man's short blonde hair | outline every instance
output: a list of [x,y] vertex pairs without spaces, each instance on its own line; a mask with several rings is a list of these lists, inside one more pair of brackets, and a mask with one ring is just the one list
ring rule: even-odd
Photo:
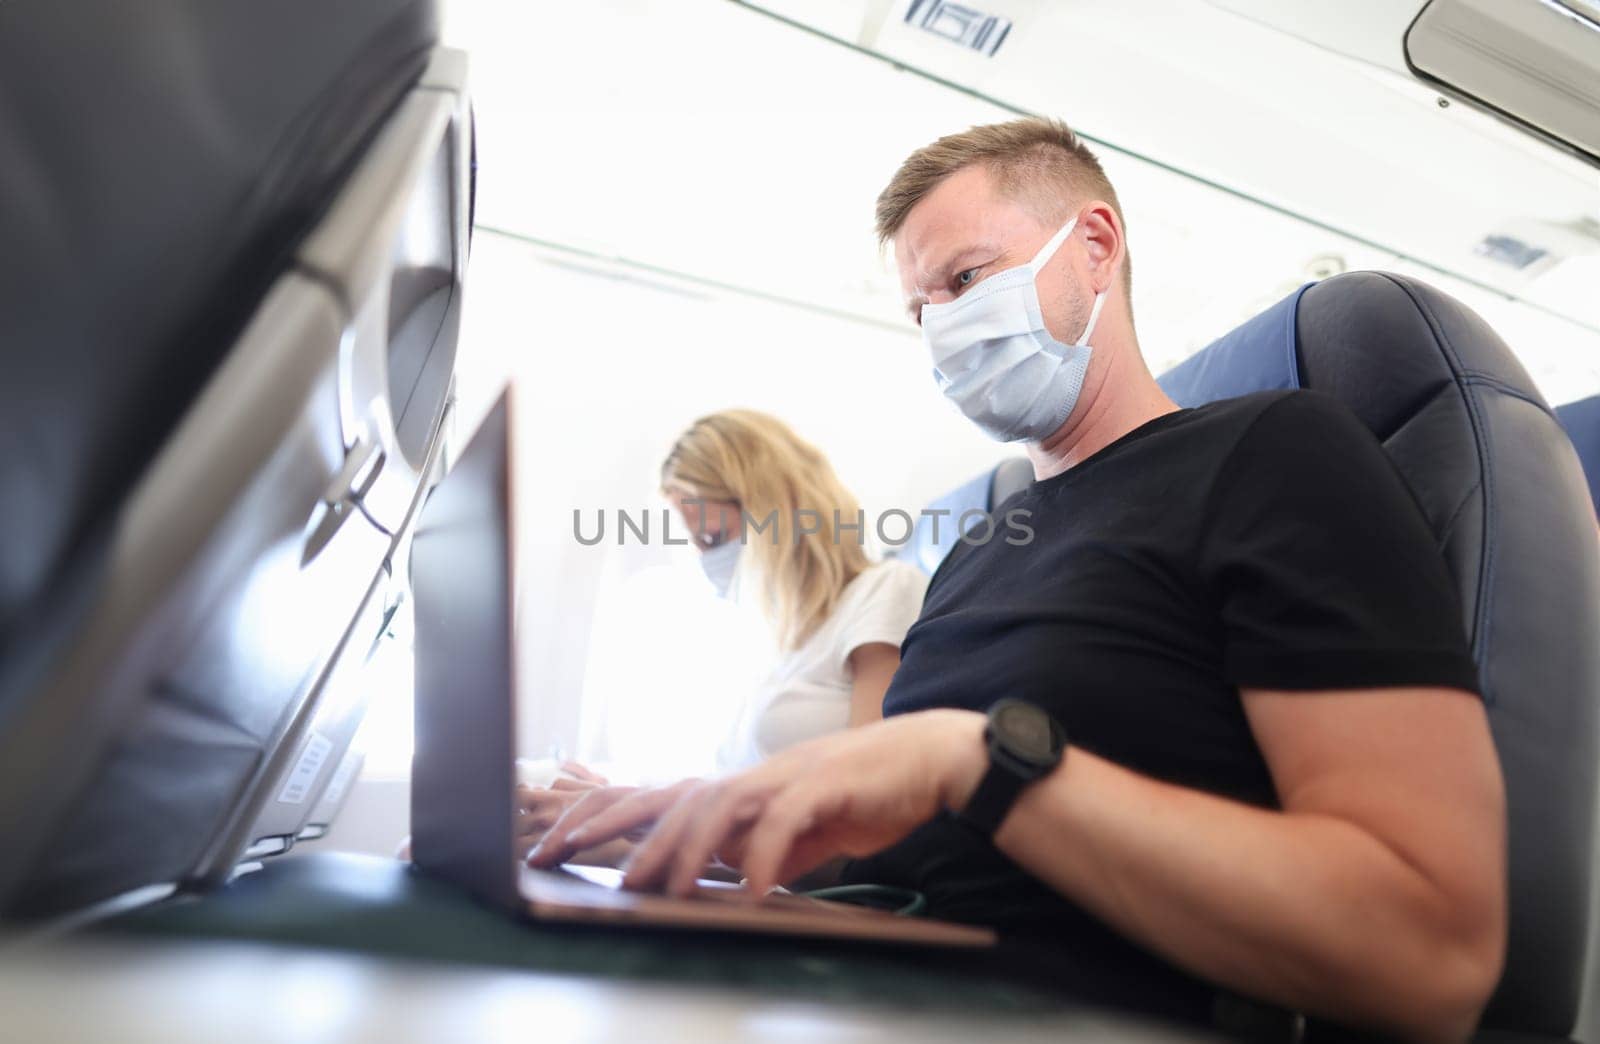
[[[909,155],[876,201],[876,230],[881,245],[895,238],[914,206],[950,175],[979,163],[992,173],[1001,192],[1031,208],[1044,223],[1064,222],[1072,207],[1093,198],[1108,202],[1126,228],[1120,202],[1097,157],[1062,120],[1052,118],[1032,117],[976,127],[943,137]],[[1131,261],[1125,247],[1123,270],[1124,292],[1131,295]]]

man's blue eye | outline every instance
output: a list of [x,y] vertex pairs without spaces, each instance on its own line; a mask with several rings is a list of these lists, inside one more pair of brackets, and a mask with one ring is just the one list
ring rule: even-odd
[[969,269],[958,273],[957,278],[959,285],[964,286],[968,286],[974,281],[975,277],[976,269]]

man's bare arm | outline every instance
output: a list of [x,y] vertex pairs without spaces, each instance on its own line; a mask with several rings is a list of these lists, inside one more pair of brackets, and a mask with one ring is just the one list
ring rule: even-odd
[[[1144,776],[1073,747],[1057,770],[1025,791],[995,836],[997,845],[1025,869],[1127,934],[1205,978],[1283,1006],[1424,1039],[1465,1038],[1499,976],[1505,933],[1504,811],[1499,771],[1481,702],[1467,694],[1440,688],[1314,693],[1246,692],[1244,705],[1282,797],[1282,811],[1257,808]],[[982,714],[939,709],[904,715],[797,746],[740,775],[667,795],[644,791],[590,815],[575,807],[535,859],[545,864],[644,823],[657,823],[629,866],[628,886],[686,892],[713,852],[741,868],[756,891],[804,873],[838,854],[863,855],[895,843],[942,808],[963,808],[987,768]]]
[[1263,810],[1149,779],[1080,750],[1070,750],[1057,774],[1025,792],[995,837],[998,846],[1021,865],[1124,932],[1204,977],[1289,1007],[1387,1027],[1417,1037],[1464,1037],[1499,977],[1505,942],[1505,833],[1502,783],[1481,700],[1442,688],[1306,693],[1246,692],[1244,706],[1274,778],[1284,811]]

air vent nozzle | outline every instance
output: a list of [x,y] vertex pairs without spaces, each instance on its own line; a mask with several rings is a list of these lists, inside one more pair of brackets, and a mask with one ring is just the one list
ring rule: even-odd
[[907,24],[941,37],[955,44],[991,57],[995,55],[1012,28],[1012,21],[1008,18],[989,14],[967,5],[940,0],[912,0],[904,19]]

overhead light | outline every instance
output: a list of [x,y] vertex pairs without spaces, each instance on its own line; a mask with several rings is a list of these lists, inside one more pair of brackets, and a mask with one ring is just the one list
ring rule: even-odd
[[1600,223],[1587,216],[1562,222],[1514,217],[1501,222],[1473,246],[1474,253],[1515,272],[1520,277],[1531,277],[1543,274],[1565,259],[1600,254]]
[[[1347,271],[1347,263],[1345,258],[1341,255],[1333,253],[1318,254],[1308,261],[1303,270],[1303,278],[1315,281],[1319,281]],[[1300,284],[1296,283],[1295,286],[1289,286],[1290,291]]]
[[1520,271],[1527,269],[1539,262],[1550,257],[1549,251],[1511,236],[1501,235],[1489,235],[1482,240],[1474,247],[1474,252],[1493,261]]
[[952,3],[947,0],[912,0],[904,18],[905,23],[933,34],[965,48],[993,57],[1012,28],[1012,21],[1008,18],[988,14],[965,4]]

